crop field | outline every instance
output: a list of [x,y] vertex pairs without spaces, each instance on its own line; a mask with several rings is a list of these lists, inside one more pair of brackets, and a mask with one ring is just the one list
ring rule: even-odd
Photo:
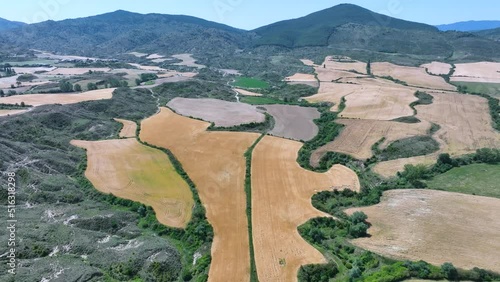
[[57,68],[55,67],[13,67],[14,71],[18,74],[34,74],[37,72],[50,72]]
[[233,89],[236,91],[241,95],[246,96],[263,96],[262,94],[253,92],[247,90],[236,88]]
[[140,57],[139,58],[147,56],[149,54],[137,52],[128,52],[130,53],[126,53],[132,55],[136,57]]
[[320,114],[316,108],[285,105],[262,105],[262,107],[266,109],[266,112],[272,115],[276,121],[273,129],[269,133],[276,136],[297,140],[302,140],[307,141],[313,138],[318,132],[318,127],[312,120],[319,118]]
[[349,209],[348,214],[360,209],[368,215],[367,221],[373,225],[367,230],[372,237],[356,239],[352,241],[355,245],[383,255],[399,259],[424,260],[435,265],[440,265],[446,262],[450,262],[457,267],[468,269],[475,267],[496,271],[500,271],[500,258],[497,253],[500,248],[500,222],[496,219],[500,211],[500,199],[491,198],[430,190],[393,190],[384,193],[381,203],[372,207]]
[[285,81],[291,84],[302,84],[309,85],[314,87],[318,87],[319,85],[318,81],[317,80],[314,75],[311,74],[297,73],[292,76],[288,77],[285,78]]
[[161,68],[157,66],[151,66],[143,65],[135,63],[129,63],[129,65],[130,65],[137,68],[137,69],[149,71],[157,72],[164,71],[168,71],[165,69]]
[[161,108],[160,113],[142,122],[140,137],[143,141],[169,149],[182,164],[185,170],[197,186],[200,198],[207,211],[207,217],[214,229],[215,236],[212,246],[212,261],[209,274],[209,281],[248,281],[250,276],[249,239],[246,212],[246,198],[244,187],[246,168],[244,153],[258,138],[260,134],[231,132],[207,132],[210,123],[192,119],[178,115],[166,108]]
[[268,88],[269,86],[270,85],[266,82],[259,79],[247,77],[238,77],[233,84],[235,86],[240,88],[251,89],[255,89]]
[[430,75],[426,73],[424,68],[414,67],[401,66],[389,63],[372,63],[371,66],[373,74],[379,76],[390,76],[394,78],[405,82],[412,86],[416,86],[425,88],[429,88],[443,90],[455,90],[455,87],[447,83],[443,78],[435,76]]
[[373,171],[382,176],[388,178],[395,176],[398,171],[403,171],[406,164],[416,165],[420,164],[424,165],[429,166],[435,163],[439,155],[439,151],[438,153],[431,154],[423,156],[419,156],[385,161],[378,163],[373,167]]
[[57,68],[45,74],[48,75],[80,75],[90,72],[88,71],[97,72],[108,72],[112,69],[108,68]]
[[195,60],[192,56],[192,54],[178,54],[176,55],[172,55],[172,57],[178,59],[182,60],[182,62],[173,64],[175,65],[179,65],[184,66],[193,67],[201,69],[201,68],[205,68],[206,66],[199,64],[196,63],[196,58]]
[[359,181],[356,174],[351,170],[338,164],[325,173],[316,173],[302,169],[296,162],[298,151],[301,147],[302,143],[275,137],[266,136],[257,145],[253,153],[252,164],[252,206],[253,238],[258,276],[260,281],[297,281],[297,273],[300,265],[326,263],[326,260],[320,252],[306,242],[298,233],[297,227],[313,217],[327,217],[330,216],[317,210],[311,205],[311,197],[318,192],[335,188],[359,191]]
[[315,167],[318,165],[320,160],[327,152],[332,151],[347,154],[359,159],[367,159],[373,156],[372,147],[375,143],[385,137],[385,141],[378,147],[383,150],[391,143],[400,139],[416,136],[426,135],[431,126],[429,122],[423,122],[411,124],[392,121],[366,120],[344,119],[339,119],[334,122],[345,125],[339,136],[333,141],[324,146],[317,149],[311,156],[311,165]]
[[73,140],[70,144],[86,149],[88,156],[88,166],[85,175],[99,191],[152,206],[159,221],[168,226],[183,228],[189,222],[194,203],[192,194],[187,184],[177,173],[168,159],[167,155],[158,150],[142,145],[135,139],[123,139],[119,140],[95,141],[81,141]]
[[484,82],[486,83],[478,82],[472,82],[454,81],[453,84],[458,86],[465,87],[467,92],[485,94],[493,97],[500,98],[500,83],[490,83]]
[[123,124],[123,127],[118,135],[122,138],[135,138],[136,136],[137,125],[135,122],[127,120],[114,118],[114,120]]
[[150,54],[150,55],[145,58],[147,59],[157,59],[164,58],[164,56],[162,55],[156,54],[157,53],[153,54]]
[[110,88],[106,89],[95,90],[76,94],[35,94],[17,95],[6,97],[0,97],[0,103],[9,104],[21,104],[23,101],[26,105],[37,106],[52,104],[70,104],[77,103],[85,101],[89,101],[107,99],[111,99],[115,88]]
[[455,168],[443,174],[437,176],[426,182],[429,188],[439,190],[443,190],[451,192],[455,192],[483,196],[500,198],[500,191],[499,187],[500,179],[500,165],[476,164]]
[[478,82],[500,83],[500,63],[486,62],[478,62],[474,63],[456,64],[456,69],[450,81]]
[[434,75],[448,75],[452,67],[451,65],[447,63],[437,62],[433,62],[431,63],[421,65],[421,68],[427,69],[428,72]]
[[306,59],[302,59],[300,60],[304,65],[309,66],[315,66],[314,62],[312,60]]
[[257,108],[248,104],[232,102],[214,99],[199,99],[179,98],[175,98],[166,105],[177,113],[184,116],[198,118],[206,121],[215,123],[216,126],[229,127],[253,122],[257,123],[261,123],[265,121],[265,115],[257,111]]

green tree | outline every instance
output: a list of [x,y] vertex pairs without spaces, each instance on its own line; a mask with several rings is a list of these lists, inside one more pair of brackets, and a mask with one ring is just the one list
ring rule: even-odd
[[73,88],[75,92],[81,92],[82,90],[81,85],[79,84],[75,84]]
[[458,272],[457,270],[452,263],[446,262],[448,263],[444,263],[441,267],[441,271],[442,270],[445,276],[448,280],[454,281],[458,279]]
[[4,91],[0,89],[0,97],[4,97],[5,95]]
[[87,84],[87,88],[90,92],[90,90],[97,90],[98,88],[96,84],[94,83],[89,83]]
[[62,81],[59,83],[59,87],[61,91],[62,92],[72,92],[73,90],[73,85],[68,81]]

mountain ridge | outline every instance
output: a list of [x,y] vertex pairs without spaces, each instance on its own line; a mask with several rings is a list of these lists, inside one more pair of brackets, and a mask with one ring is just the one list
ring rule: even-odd
[[14,21],[10,21],[6,19],[2,18],[0,18],[0,31],[10,29],[21,27],[27,24],[24,24],[26,23]]
[[447,31],[452,30],[466,32],[479,31],[493,29],[500,28],[500,21],[495,20],[491,20],[479,21],[472,20],[470,21],[464,21],[448,24],[436,25],[437,28],[442,31]]

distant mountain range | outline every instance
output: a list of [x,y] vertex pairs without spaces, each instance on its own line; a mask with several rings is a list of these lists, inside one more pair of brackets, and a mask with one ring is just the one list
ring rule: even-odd
[[436,26],[439,30],[444,31],[448,31],[450,30],[467,32],[474,31],[480,31],[484,30],[500,28],[500,21],[463,21],[465,22],[460,22],[449,24],[438,25]]
[[3,30],[11,29],[21,27],[27,24],[20,22],[11,21],[1,18],[0,19],[0,31]]
[[230,56],[238,50],[263,50],[295,50],[303,48],[314,48],[319,53],[351,51],[355,50],[369,55],[373,54],[390,58],[396,54],[419,58],[472,60],[495,59],[500,60],[500,43],[487,36],[476,34],[457,32],[440,32],[436,27],[424,24],[406,21],[382,15],[352,4],[343,4],[299,18],[280,22],[247,31],[189,16],[154,14],[143,15],[120,10],[115,12],[91,17],[59,21],[49,21],[28,26],[0,31],[0,46],[14,46],[77,55],[109,57],[132,51],[168,54],[187,52],[206,56]]

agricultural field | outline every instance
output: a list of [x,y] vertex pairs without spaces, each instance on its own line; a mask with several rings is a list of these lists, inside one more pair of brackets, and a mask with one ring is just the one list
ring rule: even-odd
[[196,58],[195,60],[192,56],[192,54],[175,54],[177,55],[172,55],[173,58],[178,59],[183,61],[179,63],[175,63],[174,65],[184,66],[198,68],[198,69],[205,68],[206,66],[199,64],[196,63]]
[[237,92],[238,92],[239,95],[248,96],[263,96],[262,94],[253,92],[247,90],[236,88],[232,88]]
[[285,105],[262,105],[266,112],[270,114],[274,117],[275,123],[273,128],[269,133],[272,135],[295,140],[302,140],[307,141],[313,138],[318,132],[318,127],[312,120],[319,118],[320,114],[316,108]]
[[457,89],[448,83],[442,78],[437,76],[433,76],[426,73],[425,68],[401,66],[389,63],[372,63],[371,65],[372,73],[377,76],[387,77],[391,77],[407,83],[408,85],[425,88],[429,88],[441,90],[449,90],[453,91]]
[[237,77],[234,83],[233,82],[233,86],[240,88],[249,89],[261,89],[268,88],[269,84],[266,82],[259,79],[247,77]]
[[351,189],[357,192],[360,188],[358,177],[352,170],[338,164],[325,173],[316,173],[302,169],[296,162],[298,149],[303,145],[299,142],[266,136],[258,143],[253,152],[252,163],[252,204],[253,240],[258,277],[260,281],[297,281],[297,273],[300,265],[326,263],[324,256],[317,250],[306,242],[297,232],[297,227],[313,217],[329,217],[311,206],[311,197],[320,191],[336,189]]
[[331,151],[347,154],[359,159],[367,159],[373,156],[372,146],[383,138],[385,138],[383,142],[379,145],[379,149],[383,149],[393,142],[400,139],[416,136],[426,135],[431,126],[429,122],[423,122],[410,124],[392,121],[370,120],[344,119],[339,119],[334,122],[345,125],[339,136],[333,141],[324,146],[317,149],[311,156],[311,165],[316,168],[321,158],[328,152]]
[[428,72],[434,75],[445,75],[449,74],[452,67],[451,65],[447,63],[437,62],[434,62],[430,63],[421,65],[421,68],[427,69]]
[[49,75],[63,75],[65,76],[80,75],[91,72],[103,72],[105,73],[110,71],[112,69],[108,68],[57,68],[53,70],[46,73],[44,74]]
[[137,125],[135,122],[127,120],[114,118],[116,119],[113,119],[118,122],[122,123],[123,126],[119,134],[119,137],[124,138],[135,138],[136,136]]
[[440,265],[446,262],[450,262],[457,267],[468,269],[478,267],[495,271],[500,271],[500,258],[497,253],[500,248],[500,223],[495,216],[500,213],[500,203],[499,199],[430,190],[393,190],[384,193],[381,203],[372,207],[349,209],[348,214],[360,209],[368,215],[368,220],[372,225],[368,231],[371,237],[356,239],[351,242],[355,245],[386,256],[398,259],[424,260],[435,265]]
[[286,76],[285,81],[291,84],[302,84],[309,85],[314,87],[318,87],[319,85],[318,81],[315,77],[315,76],[311,74],[297,73],[292,76],[287,77]]
[[499,98],[500,98],[500,83],[467,82],[459,81],[453,81],[453,84],[457,86],[457,87],[461,87],[465,89],[465,91],[473,93],[479,93],[488,95],[492,97]]
[[27,105],[33,106],[37,106],[53,104],[70,104],[77,103],[85,101],[89,101],[107,99],[111,99],[115,88],[109,88],[107,89],[95,90],[81,93],[73,94],[35,94],[17,95],[6,97],[0,97],[0,103],[7,104],[20,104],[23,102]]
[[120,140],[94,141],[84,141],[72,140],[72,145],[86,149],[88,157],[88,166],[85,174],[98,190],[104,193],[110,193],[118,197],[140,202],[153,207],[159,222],[168,226],[182,228],[186,226],[191,217],[191,213],[194,203],[192,194],[187,184],[177,173],[165,154],[158,150],[141,145],[136,139],[122,139]]
[[430,189],[441,190],[452,192],[483,196],[500,198],[500,191],[499,187],[500,179],[500,165],[477,164],[470,165],[452,169],[445,173],[434,177],[426,183]]
[[160,113],[142,122],[140,139],[151,144],[169,149],[182,164],[184,168],[196,185],[202,202],[207,211],[207,217],[214,230],[214,240],[212,246],[212,260],[209,275],[209,281],[248,281],[250,276],[249,238],[246,211],[246,198],[244,188],[246,170],[244,153],[258,138],[260,134],[229,132],[208,132],[209,123],[192,119],[178,115],[166,108],[161,108]]
[[452,77],[451,76],[451,81],[475,82],[490,83],[500,83],[500,63],[488,62],[479,62],[475,63],[455,64],[456,68],[454,73]]
[[250,123],[261,123],[265,121],[265,115],[257,111],[257,107],[242,103],[230,102],[214,99],[199,99],[179,98],[175,98],[166,105],[177,113],[184,116],[197,118],[209,122],[213,122],[215,126],[224,127],[228,127]]

